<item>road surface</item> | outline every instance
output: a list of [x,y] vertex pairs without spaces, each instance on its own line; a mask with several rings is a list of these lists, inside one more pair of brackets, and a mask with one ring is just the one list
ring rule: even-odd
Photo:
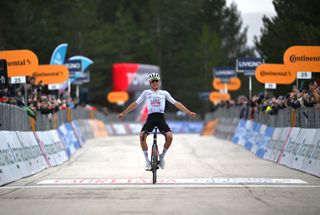
[[144,171],[144,157],[139,145],[138,136],[121,136],[90,140],[68,161],[60,166],[47,169],[37,174],[4,186],[0,187],[0,215],[37,215],[86,214],[90,215],[111,214],[230,214],[286,214],[295,215],[320,214],[320,178],[260,159],[243,148],[226,141],[217,139],[213,137],[203,137],[195,135],[175,135],[173,144],[166,156],[166,168],[158,172],[159,183],[155,185],[151,184],[151,172]]

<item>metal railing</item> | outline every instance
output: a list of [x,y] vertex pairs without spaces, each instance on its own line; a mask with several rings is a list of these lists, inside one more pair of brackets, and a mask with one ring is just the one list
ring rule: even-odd
[[71,122],[71,120],[86,119],[93,119],[95,118],[107,122],[108,118],[103,114],[97,111],[93,111],[80,107],[73,109],[61,110],[53,114],[46,114],[36,113],[35,119],[27,115],[27,111],[23,108],[18,107],[14,105],[4,104],[0,104],[0,130],[19,131],[31,131],[33,126],[36,131],[40,131],[53,129],[58,127],[62,124],[67,122]]
[[233,106],[235,107],[220,107],[215,111],[211,113],[206,114],[205,121],[207,121],[216,118],[240,118],[251,119],[257,122],[273,127],[290,127],[313,128],[320,128],[320,112],[317,107],[307,108],[303,107],[296,109],[288,108],[280,109],[277,114],[272,115],[257,111],[251,112],[254,110],[249,107]]

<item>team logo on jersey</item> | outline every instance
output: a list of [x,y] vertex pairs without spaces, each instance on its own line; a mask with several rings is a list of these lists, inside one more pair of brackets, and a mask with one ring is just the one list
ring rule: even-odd
[[161,101],[160,103],[160,98],[158,97],[151,97],[150,101],[151,103],[151,105],[160,105]]

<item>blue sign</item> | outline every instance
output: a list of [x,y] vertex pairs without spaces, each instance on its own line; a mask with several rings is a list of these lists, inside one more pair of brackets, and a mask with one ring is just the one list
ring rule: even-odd
[[259,65],[264,63],[264,60],[261,58],[238,58],[237,61],[237,70],[240,71],[254,71]]
[[236,73],[234,68],[232,67],[215,67],[214,69],[213,67],[214,77],[216,78],[220,78],[223,83],[229,82],[229,79],[236,76]]
[[79,75],[77,74],[82,72],[82,64],[81,60],[68,60],[65,62],[65,66],[68,68],[69,72],[69,78],[72,79],[76,78]]
[[64,64],[65,60],[65,58],[67,50],[68,44],[64,43],[65,44],[61,44],[57,47],[56,48],[53,53],[51,57],[50,64]]

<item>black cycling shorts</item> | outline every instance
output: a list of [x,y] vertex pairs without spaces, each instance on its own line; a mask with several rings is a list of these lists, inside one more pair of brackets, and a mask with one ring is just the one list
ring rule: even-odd
[[156,125],[161,133],[165,133],[171,131],[171,130],[165,120],[164,115],[163,113],[152,113],[150,114],[149,114],[146,121],[141,130],[141,131],[148,132],[152,132]]

